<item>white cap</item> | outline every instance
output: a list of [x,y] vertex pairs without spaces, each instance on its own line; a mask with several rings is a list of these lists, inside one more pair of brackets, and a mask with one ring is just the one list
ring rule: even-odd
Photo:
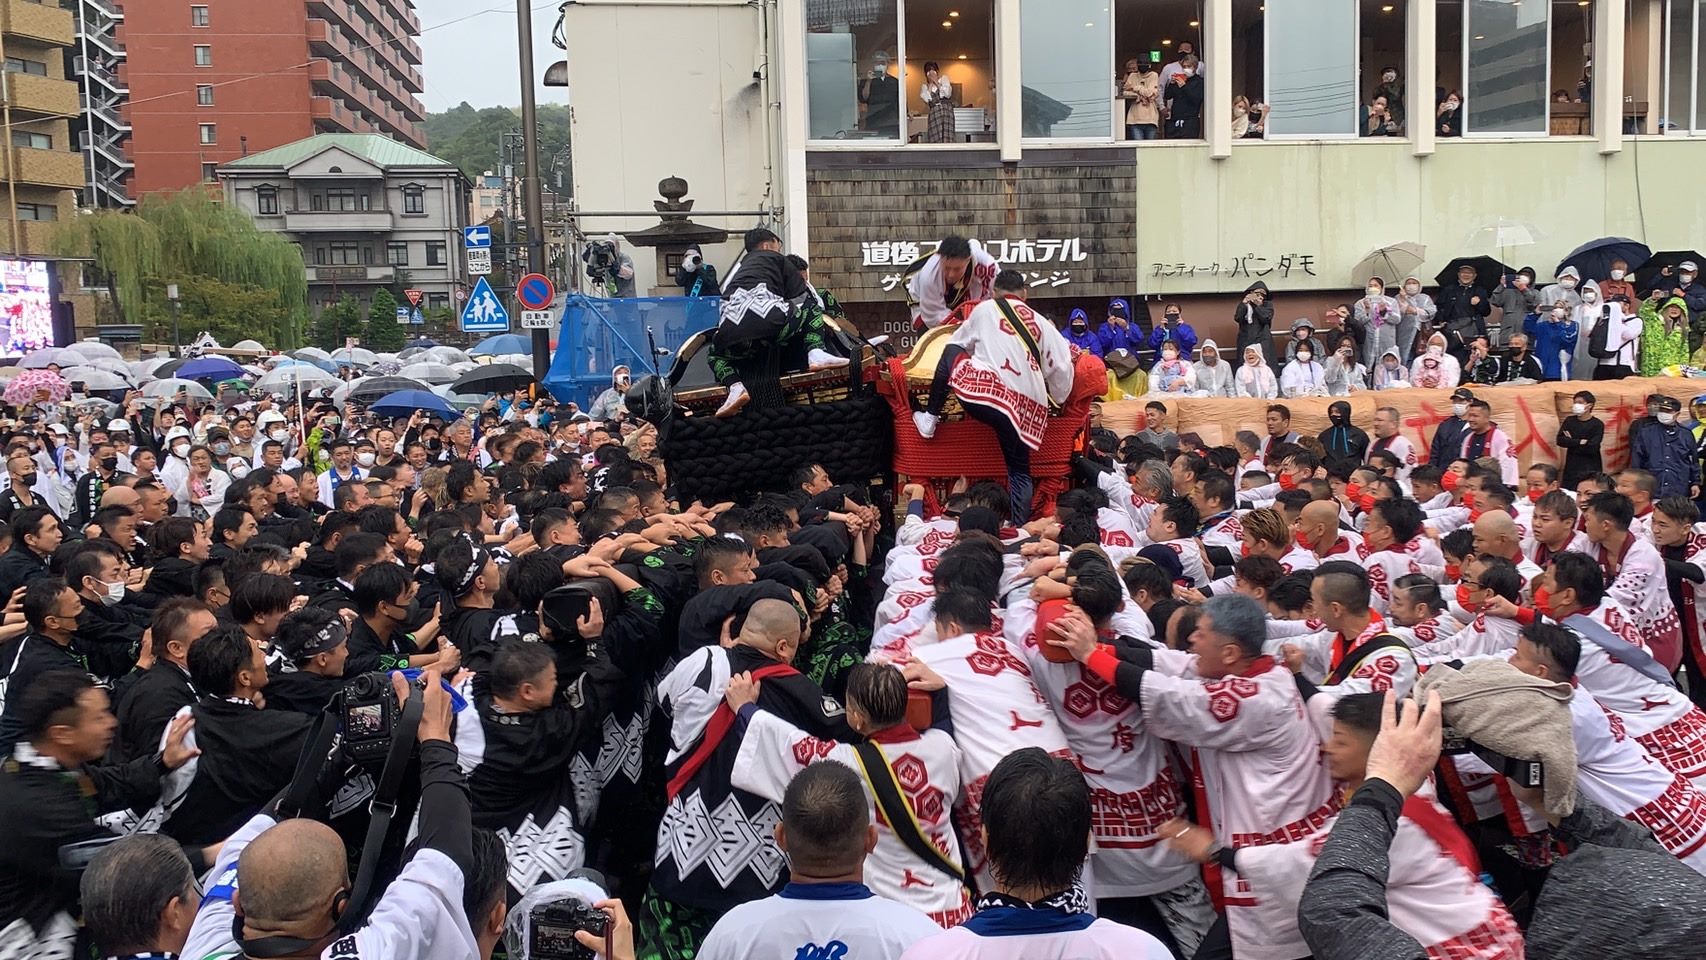
[[171,428],[167,433],[165,439],[169,445],[172,441],[179,438],[190,439],[192,434],[185,426],[179,425]]
[[68,435],[69,431],[63,424],[57,423],[49,425],[48,429],[52,432],[64,435]]
[[1696,263],[1692,261],[1684,261],[1679,264],[1679,271],[1685,270],[1698,272],[1698,267]]
[[130,433],[131,429],[127,421],[120,419],[116,419],[108,422],[107,429],[109,433],[118,432]]
[[286,418],[280,413],[274,410],[267,410],[260,413],[257,418],[257,425],[263,427],[272,423],[281,423],[286,422]]

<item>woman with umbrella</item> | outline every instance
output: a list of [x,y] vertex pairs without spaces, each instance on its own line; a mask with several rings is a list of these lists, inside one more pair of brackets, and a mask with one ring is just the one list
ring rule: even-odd
[[1423,292],[1420,278],[1412,274],[1404,278],[1397,300],[1400,315],[1395,346],[1402,362],[1415,354],[1418,334],[1423,330],[1431,330],[1439,309],[1431,296]]

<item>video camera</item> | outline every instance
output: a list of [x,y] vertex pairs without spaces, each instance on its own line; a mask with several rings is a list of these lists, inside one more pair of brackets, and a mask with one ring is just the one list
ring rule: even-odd
[[1457,733],[1447,725],[1442,731],[1442,755],[1458,756],[1474,755],[1493,770],[1523,787],[1537,789],[1544,785],[1544,769],[1541,761],[1512,758]]
[[586,267],[588,277],[596,284],[607,286],[614,285],[620,262],[615,245],[606,240],[589,242],[582,254]]
[[582,868],[563,880],[543,884],[530,890],[510,912],[505,931],[505,946],[509,956],[518,960],[593,960],[600,954],[580,944],[574,934],[584,931],[600,938],[609,937],[610,917],[592,904],[607,898],[604,879],[597,871]]

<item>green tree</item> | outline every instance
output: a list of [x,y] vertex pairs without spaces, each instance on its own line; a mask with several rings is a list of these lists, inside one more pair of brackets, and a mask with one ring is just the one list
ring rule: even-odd
[[[502,135],[520,128],[519,110],[497,106],[477,110],[465,102],[443,113],[429,114],[424,125],[429,152],[456,165],[471,179],[477,179],[486,170],[498,171],[504,162]],[[542,167],[546,172],[545,184],[551,191],[559,189],[551,170],[552,160],[568,148],[569,113],[567,104],[546,104],[539,105],[537,115],[540,129],[539,146]],[[518,156],[518,175],[522,173]]]
[[[186,342],[204,327],[226,344],[249,336],[282,350],[300,345],[308,319],[306,273],[299,249],[279,234],[261,231],[243,211],[211,199],[205,192],[193,189],[178,193],[146,195],[133,211],[104,210],[60,222],[55,244],[63,255],[94,257],[94,273],[105,284],[120,321],[151,325],[171,319],[164,289],[173,282],[180,286]],[[192,291],[198,291],[196,303],[191,303]]]
[[370,350],[392,352],[401,350],[405,344],[407,327],[398,323],[396,317],[398,302],[389,289],[381,288],[374,294],[362,344]]
[[345,293],[337,303],[323,308],[315,319],[312,334],[312,344],[328,351],[342,349],[348,336],[359,336],[362,332],[361,304],[353,295]]

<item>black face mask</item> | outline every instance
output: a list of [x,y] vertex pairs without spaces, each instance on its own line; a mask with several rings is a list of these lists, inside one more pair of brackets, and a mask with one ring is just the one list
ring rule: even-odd
[[37,479],[37,475],[34,471],[18,478],[17,484],[26,487],[33,487]]
[[119,462],[117,456],[109,456],[101,459],[100,464],[103,469],[110,471],[117,469]]

